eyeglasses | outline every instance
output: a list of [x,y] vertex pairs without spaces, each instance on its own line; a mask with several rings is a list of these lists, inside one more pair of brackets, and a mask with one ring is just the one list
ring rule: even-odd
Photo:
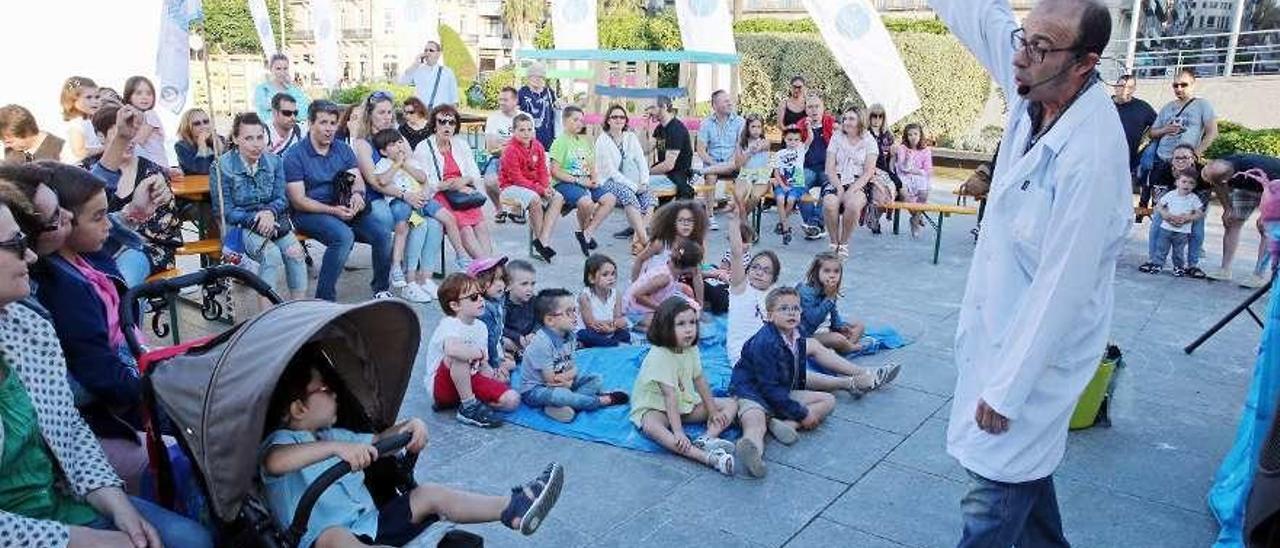
[[415,111],[411,108],[404,108],[402,111],[403,114],[407,116],[408,115],[413,115]]
[[1177,89],[1186,88],[1190,86],[1190,83],[1178,82],[1176,82],[1172,84],[1173,89]]
[[871,113],[870,115],[869,113],[869,118],[877,119],[884,118],[884,114],[878,113]]
[[458,300],[461,301],[467,301],[476,302],[480,301],[483,297],[482,293],[476,292],[464,296],[460,296]]
[[782,305],[775,307],[774,312],[784,314],[796,314],[801,312],[801,307],[797,305]]
[[18,231],[9,240],[0,241],[0,249],[6,250],[15,254],[20,258],[24,257],[26,252],[29,247],[29,242],[27,236],[23,232]]
[[457,126],[457,121],[452,118],[437,118],[435,122],[436,125],[451,126]]
[[679,218],[675,221],[677,225],[691,226],[696,223],[695,219],[687,218]]
[[756,271],[761,272],[765,274],[772,274],[772,269],[770,266],[762,264],[752,264],[746,269],[749,271]]
[[318,393],[333,394],[334,392],[328,385],[322,385],[312,390],[307,391],[304,399]]
[[292,117],[297,116],[298,110],[279,110],[278,112],[282,115],[286,117]]
[[424,51],[427,53],[436,53],[440,51],[439,49],[425,49]]
[[579,309],[576,307],[569,307],[564,310],[555,312],[548,315],[555,316],[563,316],[576,317],[579,313]]
[[191,123],[193,127],[199,127],[207,125],[211,122],[210,121],[206,119],[202,120],[193,120]]
[[40,226],[40,233],[47,233],[57,231],[62,225],[62,217],[61,210],[57,210],[54,214],[52,219]]
[[627,116],[623,115],[610,115],[607,119],[614,120],[627,120]]
[[1010,37],[1010,41],[1011,47],[1015,50],[1021,49],[1027,56],[1028,58],[1037,63],[1042,63],[1047,54],[1056,52],[1069,51],[1075,51],[1079,49],[1077,45],[1061,48],[1045,48],[1038,44],[1032,44],[1025,39],[1025,29],[1019,28],[1011,32]]

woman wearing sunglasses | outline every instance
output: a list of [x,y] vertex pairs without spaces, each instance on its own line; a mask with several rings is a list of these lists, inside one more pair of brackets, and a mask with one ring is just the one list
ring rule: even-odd
[[[49,177],[50,172],[42,167],[45,162],[34,164],[0,166],[0,181],[11,182],[32,205],[32,215],[24,215],[20,213],[15,216],[23,233],[27,235],[31,249],[39,258],[54,252],[62,246],[71,228],[71,212],[61,207],[56,194],[44,181]],[[35,281],[33,275],[31,295],[22,301],[49,319],[48,311],[35,298]]]
[[[465,205],[460,201],[456,203],[450,200],[468,199],[474,202],[479,200],[465,196],[478,194],[481,201],[485,196],[481,190],[481,176],[473,151],[464,137],[458,135],[459,117],[458,111],[452,105],[442,105],[433,108],[428,119],[432,135],[420,143],[414,150],[415,160],[426,170],[428,182],[426,186],[436,188],[435,199],[451,212],[458,224],[464,249],[471,260],[493,256],[493,246],[484,217],[484,206]],[[469,262],[458,249],[458,269],[464,269]]]
[[0,459],[7,471],[0,479],[0,538],[23,538],[26,545],[108,546],[112,547],[157,546],[212,546],[211,538],[197,523],[147,502],[127,496],[120,479],[73,404],[74,397],[67,381],[67,367],[55,332],[48,320],[21,302],[29,296],[28,265],[37,259],[31,246],[38,249],[50,242],[48,234],[61,233],[60,229],[42,231],[41,236],[29,239],[24,227],[43,227],[50,223],[42,218],[51,204],[54,217],[59,217],[56,198],[50,202],[46,185],[29,185],[44,204],[33,207],[15,185],[0,179]]
[[202,109],[196,108],[186,111],[181,117],[174,149],[183,173],[189,175],[209,175],[212,164],[216,158],[226,147],[224,139],[216,133],[209,115]]

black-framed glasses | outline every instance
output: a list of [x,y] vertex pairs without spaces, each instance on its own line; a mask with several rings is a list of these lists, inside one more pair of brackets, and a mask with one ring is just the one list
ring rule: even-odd
[[62,217],[61,210],[59,210],[54,213],[53,218],[46,222],[40,226],[40,233],[47,233],[56,231],[62,227]]
[[287,117],[293,117],[298,114],[298,110],[285,110],[281,109],[283,110],[279,110],[280,114]]
[[1031,61],[1042,64],[1047,54],[1056,52],[1071,51],[1077,51],[1080,47],[1076,45],[1060,48],[1045,48],[1038,44],[1034,44],[1025,40],[1025,28],[1018,28],[1010,33],[1010,45],[1015,50],[1022,50]]
[[607,119],[614,120],[627,120],[628,117],[624,115],[610,115]]
[[414,109],[410,108],[404,108],[403,110],[402,108],[402,113],[407,116],[409,115],[413,115],[415,113]]
[[476,302],[480,301],[483,297],[482,293],[476,292],[464,296],[460,296],[458,300],[461,301],[467,301]]
[[29,248],[29,241],[27,235],[21,231],[17,231],[12,237],[6,240],[0,241],[0,249],[14,253],[20,258],[24,258],[26,252]]

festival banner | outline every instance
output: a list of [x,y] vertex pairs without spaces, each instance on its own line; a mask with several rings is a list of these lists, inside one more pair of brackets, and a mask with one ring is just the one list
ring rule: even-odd
[[395,23],[395,30],[397,58],[400,72],[414,63],[423,52],[428,41],[440,42],[439,29],[439,10],[436,0],[397,0],[398,19]]
[[256,32],[261,44],[264,55],[268,59],[277,53],[277,49],[272,30],[272,25],[268,9],[266,4],[266,0],[249,0],[248,3]]
[[333,5],[333,0],[311,0],[312,27],[315,49],[316,73],[323,84],[327,88],[335,88],[340,83],[341,75],[338,51],[338,39],[339,21]]
[[[687,50],[734,54],[736,50],[732,29],[733,25],[730,0],[676,0],[676,10],[683,48]],[[697,69],[697,78],[694,94],[694,101],[707,101],[716,88],[729,89],[732,71],[729,65],[714,65],[698,64]]]
[[597,8],[595,0],[551,0],[551,15],[553,36],[555,49],[598,49],[597,18]]
[[898,52],[879,16],[868,0],[804,0],[804,4],[811,18],[817,25],[828,49],[844,71],[866,104],[881,103],[886,111],[887,123],[891,124],[909,115],[922,105]]
[[180,113],[185,105],[189,84],[189,29],[191,24],[203,18],[202,6],[200,0],[165,0],[162,5],[161,26],[156,57],[156,73],[158,81],[157,105],[168,108],[174,114]]

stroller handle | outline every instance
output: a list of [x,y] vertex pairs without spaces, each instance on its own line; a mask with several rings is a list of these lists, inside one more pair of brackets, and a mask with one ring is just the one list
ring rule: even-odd
[[[295,540],[300,539],[306,532],[311,514],[318,499],[335,481],[352,472],[350,464],[344,461],[340,461],[326,470],[313,482],[309,485],[300,498],[289,532]],[[393,435],[380,440],[374,444],[379,459],[403,448],[413,439],[410,433],[405,432]]]
[[142,348],[135,334],[138,319],[133,306],[140,299],[162,297],[177,292],[186,287],[199,286],[225,279],[237,279],[276,305],[283,301],[271,288],[268,284],[256,275],[242,268],[232,265],[216,265],[188,274],[169,279],[153,281],[130,288],[121,300],[119,313],[122,330],[132,353],[136,356],[142,355]]

